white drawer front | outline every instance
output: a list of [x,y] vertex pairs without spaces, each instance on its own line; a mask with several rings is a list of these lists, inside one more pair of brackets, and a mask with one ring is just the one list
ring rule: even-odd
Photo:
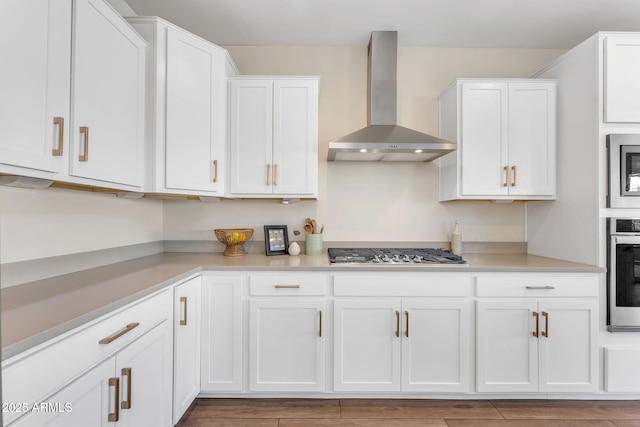
[[312,296],[310,295],[320,296],[325,295],[326,289],[327,276],[323,274],[319,275],[298,275],[294,274],[290,275],[252,275],[249,279],[249,294],[252,296]]
[[409,296],[462,297],[470,295],[471,285],[471,276],[467,274],[435,275],[431,274],[413,275],[404,274],[398,275],[390,275],[378,274],[376,275],[335,275],[333,279],[335,296],[365,296],[369,297],[382,296]]
[[[45,401],[47,397],[101,361],[106,359],[170,316],[172,311],[172,297],[170,289],[155,296],[133,304],[106,316],[88,325],[80,327],[66,334],[61,338],[55,338],[25,355],[19,355],[4,362],[2,375],[3,391],[3,401],[8,402],[33,403]],[[100,344],[101,340],[114,337],[121,332],[125,332],[108,344]],[[5,422],[15,419],[19,414],[5,413]]]
[[589,276],[562,276],[544,275],[495,276],[481,276],[476,278],[476,291],[478,297],[569,297],[573,296],[580,297],[598,297],[598,290],[599,280],[597,275]]

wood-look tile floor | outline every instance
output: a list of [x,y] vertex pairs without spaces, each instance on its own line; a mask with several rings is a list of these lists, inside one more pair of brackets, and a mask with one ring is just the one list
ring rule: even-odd
[[512,400],[419,400],[385,399],[198,399],[179,423],[179,427],[359,427],[367,426],[386,427],[447,426],[461,427],[640,427],[640,401]]

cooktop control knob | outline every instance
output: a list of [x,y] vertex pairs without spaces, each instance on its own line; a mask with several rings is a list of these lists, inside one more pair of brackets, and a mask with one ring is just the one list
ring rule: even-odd
[[423,259],[423,257],[419,255],[416,255],[414,258],[414,262],[417,263],[421,263]]
[[374,255],[372,259],[372,262],[375,263],[380,263],[381,261],[380,257],[378,255]]
[[394,254],[392,258],[392,261],[395,262],[399,263],[400,262],[400,258],[399,254]]
[[384,262],[390,262],[390,259],[387,254],[384,254],[381,259],[383,263]]
[[402,262],[410,262],[410,258],[406,253],[402,258]]

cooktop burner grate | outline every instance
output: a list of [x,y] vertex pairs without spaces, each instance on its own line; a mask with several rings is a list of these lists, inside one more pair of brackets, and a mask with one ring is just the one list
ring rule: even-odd
[[466,265],[466,261],[461,256],[453,254],[445,249],[427,248],[329,248],[328,250],[331,263],[351,263],[401,265],[422,264],[449,264]]

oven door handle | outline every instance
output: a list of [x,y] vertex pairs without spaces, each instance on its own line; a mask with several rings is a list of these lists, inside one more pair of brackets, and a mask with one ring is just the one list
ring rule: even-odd
[[615,244],[635,244],[640,245],[640,236],[612,236],[612,242]]

